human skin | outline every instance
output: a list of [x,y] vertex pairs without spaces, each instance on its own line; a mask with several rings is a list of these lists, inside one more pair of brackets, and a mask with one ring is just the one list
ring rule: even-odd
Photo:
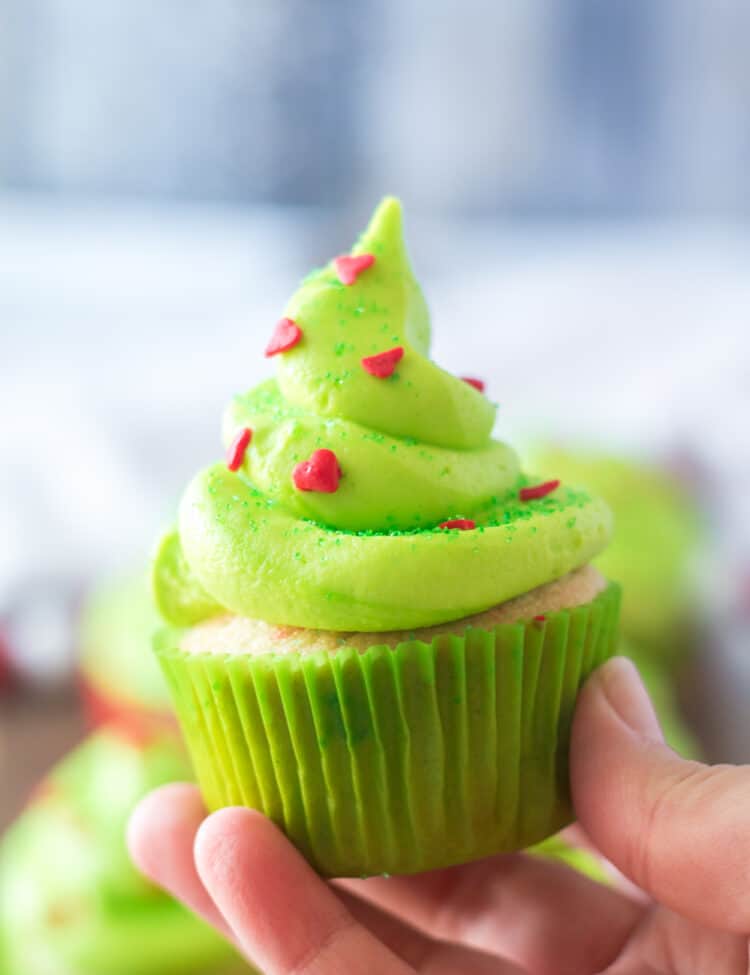
[[248,808],[226,808],[207,817],[196,787],[180,783],[164,787],[143,800],[130,820],[130,853],[142,871],[215,926],[268,975],[369,975],[523,973],[527,975],[639,975],[658,972],[667,975],[747,975],[750,955],[750,767],[710,766],[681,759],[664,744],[658,722],[634,666],[622,657],[604,664],[589,680],[580,695],[572,733],[571,786],[579,823],[591,842],[633,885],[606,888],[562,865],[522,854],[506,855],[417,876],[327,882],[319,878],[271,822]]

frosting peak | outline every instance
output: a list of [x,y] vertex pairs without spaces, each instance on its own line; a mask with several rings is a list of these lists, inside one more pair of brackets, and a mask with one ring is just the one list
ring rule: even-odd
[[[308,276],[288,304],[283,315],[302,328],[302,341],[276,360],[279,389],[286,401],[318,415],[357,422],[389,435],[456,449],[475,448],[488,440],[494,421],[495,407],[468,384],[434,364],[429,358],[431,333],[428,308],[411,268],[403,237],[401,204],[387,197],[376,211],[368,227],[352,251],[352,255],[371,255],[375,260],[349,284],[343,283],[334,262]],[[380,382],[362,368],[362,359],[401,346],[405,352],[396,372],[388,382]]]
[[[234,399],[224,418],[224,441],[232,446],[232,468],[217,463],[194,479],[180,505],[179,528],[159,549],[154,574],[157,601],[169,621],[186,625],[224,610],[273,622],[312,628],[372,631],[427,626],[478,612],[560,576],[586,562],[606,544],[610,516],[604,504],[565,487],[527,501],[518,494],[526,483],[512,448],[490,438],[496,409],[479,389],[430,361],[430,319],[404,245],[400,202],[386,198],[353,249],[307,277],[289,303],[269,349],[276,361],[277,377]],[[246,451],[237,456],[237,435],[243,431]]]

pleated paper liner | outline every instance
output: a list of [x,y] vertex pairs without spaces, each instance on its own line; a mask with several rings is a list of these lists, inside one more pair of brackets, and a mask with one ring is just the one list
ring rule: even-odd
[[615,652],[620,591],[613,583],[588,605],[550,614],[542,621],[500,625],[489,632],[471,627],[460,635],[442,634],[429,644],[415,640],[392,647],[374,645],[362,654],[348,647],[329,653],[240,655],[186,654],[178,649],[179,633],[164,630],[157,639],[157,653],[169,683],[202,791],[210,810],[237,804],[259,809],[279,825],[320,873],[334,877],[417,872],[464,862],[498,852],[524,848],[558,831],[572,819],[568,788],[568,746],[576,692],[590,672]]

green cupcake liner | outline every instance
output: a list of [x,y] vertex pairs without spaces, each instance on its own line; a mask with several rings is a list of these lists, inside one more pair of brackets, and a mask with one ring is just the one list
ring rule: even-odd
[[155,643],[169,685],[208,808],[239,804],[260,810],[278,824],[319,872],[331,876],[413,873],[460,863],[499,852],[524,848],[558,831],[572,819],[568,782],[568,746],[575,698],[588,674],[615,652],[620,590],[613,583],[588,605],[547,615],[546,620],[496,626],[491,632],[469,627],[462,635],[442,634],[428,644],[417,640],[391,647],[374,645],[363,653],[345,647],[333,653],[253,655],[187,654],[177,649],[179,634],[165,630]]

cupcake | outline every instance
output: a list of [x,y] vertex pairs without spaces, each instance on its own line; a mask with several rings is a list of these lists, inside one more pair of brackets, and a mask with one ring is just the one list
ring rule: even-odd
[[574,486],[524,477],[513,449],[491,437],[496,410],[478,380],[462,380],[431,362],[428,308],[406,258],[399,201],[385,199],[355,249],[305,278],[273,332],[265,354],[276,362],[276,377],[232,401],[225,418],[226,458],[197,475],[180,503],[177,528],[161,540],[153,566],[154,597],[168,625],[155,643],[208,807],[242,804],[261,810],[278,824],[321,874],[346,875],[423,871],[529,845],[555,832],[571,819],[566,763],[570,723],[578,687],[615,646],[619,590],[588,564],[607,544],[611,527],[607,504]]
[[597,452],[575,452],[549,448],[532,454],[535,468],[582,484],[605,499],[614,513],[615,530],[612,542],[595,562],[603,573],[622,584],[623,592],[621,623],[624,634],[643,650],[668,660],[684,654],[694,643],[696,615],[695,565],[704,532],[700,512],[686,487],[666,470],[655,465]]
[[157,733],[177,731],[168,690],[162,674],[151,650],[153,632],[159,625],[159,618],[154,608],[147,577],[143,574],[115,579],[93,591],[85,601],[80,618],[78,664],[79,682],[84,705],[90,724],[95,727],[103,724],[116,725],[136,739],[143,737],[147,739]]
[[37,791],[37,795],[0,842],[0,970],[5,975],[226,975],[250,972],[220,936],[163,892],[150,885],[130,863],[124,841],[125,823],[137,800],[149,790],[168,781],[189,777],[189,767],[180,744],[173,738],[138,746],[112,731],[96,733],[60,763]]

